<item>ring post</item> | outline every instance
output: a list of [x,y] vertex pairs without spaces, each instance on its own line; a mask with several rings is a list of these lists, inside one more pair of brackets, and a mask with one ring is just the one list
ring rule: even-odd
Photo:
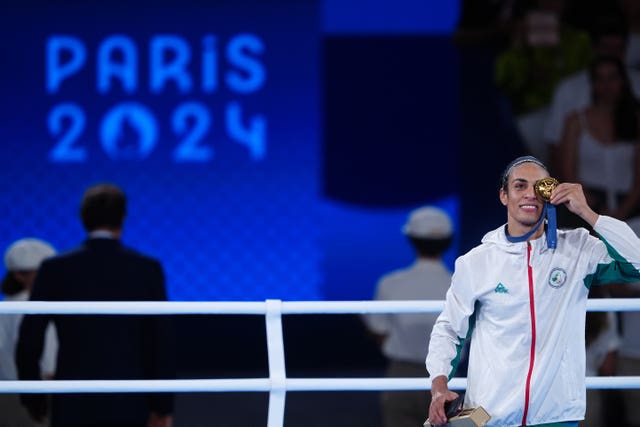
[[265,320],[266,324],[269,376],[271,386],[269,400],[267,427],[282,427],[284,424],[284,416],[286,392],[286,376],[282,324],[282,304],[281,300],[266,300],[266,313]]

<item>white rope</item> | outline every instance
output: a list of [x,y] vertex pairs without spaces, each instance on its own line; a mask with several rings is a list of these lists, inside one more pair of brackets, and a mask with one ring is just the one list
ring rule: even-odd
[[[271,392],[269,413],[275,427],[283,419],[285,395],[286,391],[333,391],[418,390],[430,389],[430,380],[426,378],[286,378],[281,314],[290,314],[405,313],[440,312],[445,302],[437,300],[407,301],[315,301],[283,302],[276,299],[263,302],[55,302],[36,301],[16,302],[0,301],[0,313],[55,314],[244,314],[265,315],[270,374],[270,378],[236,379],[143,380],[68,380],[46,381],[0,381],[0,393],[72,393],[141,392]],[[615,376],[611,377],[587,377],[586,382],[587,388],[603,389],[607,388],[626,389],[640,389],[640,376],[630,377]],[[640,311],[640,298],[630,299],[603,299],[589,299],[587,306],[588,311]],[[454,378],[448,384],[452,390],[466,389],[466,378]]]
[[[147,392],[271,392],[272,382],[267,378],[254,378],[250,379],[200,379],[158,380],[67,380],[45,381],[0,381],[0,393],[97,393],[120,392],[134,393]],[[429,390],[431,385],[430,380],[426,378],[289,378],[284,381],[286,392],[327,391],[371,391],[394,390]],[[586,385],[588,389],[640,389],[640,376],[613,376],[611,377],[586,377]],[[448,382],[449,388],[453,390],[462,390],[466,388],[466,378],[455,377]]]
[[127,392],[137,393],[145,392],[270,392],[271,384],[269,378],[254,378],[252,379],[200,379],[178,380],[68,380],[16,381],[0,381],[0,393],[94,393]]
[[[0,301],[0,313],[13,313],[36,314],[48,313],[57,314],[234,314],[265,315],[267,311],[266,302],[152,302],[148,301],[130,302],[94,302]],[[414,301],[281,301],[281,314],[339,314],[400,313],[430,313],[442,311],[444,302],[440,300],[416,300]],[[587,300],[587,310],[592,311],[640,311],[640,298],[601,298]]]
[[26,301],[0,301],[0,313],[9,313],[40,314],[44,313],[57,314],[170,314],[249,314],[264,315],[266,311],[266,302],[185,302],[163,301],[124,301],[96,302],[92,301],[72,302]]

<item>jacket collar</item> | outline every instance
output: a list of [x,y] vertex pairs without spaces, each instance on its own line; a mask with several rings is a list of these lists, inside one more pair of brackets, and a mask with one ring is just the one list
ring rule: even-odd
[[[521,253],[527,249],[527,241],[517,242],[510,242],[506,236],[506,224],[503,224],[502,226],[485,234],[482,240],[482,244],[493,244],[502,250],[508,253]],[[528,241],[536,252],[542,253],[550,249],[546,245],[547,235],[546,230],[539,238]]]

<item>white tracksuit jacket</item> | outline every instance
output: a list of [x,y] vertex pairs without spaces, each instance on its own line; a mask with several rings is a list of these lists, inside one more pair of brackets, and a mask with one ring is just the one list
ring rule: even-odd
[[457,259],[451,286],[446,296],[445,306],[432,331],[426,365],[431,378],[441,375],[451,377],[455,371],[465,337],[471,336],[465,407],[482,405],[492,417],[487,426],[504,427],[582,420],[585,413],[585,317],[589,286],[605,283],[640,280],[640,240],[624,222],[601,215],[594,228],[603,240],[590,236],[586,229],[558,230],[557,249],[547,249],[545,236],[529,242],[511,243],[506,239],[504,226],[486,234],[480,245]]

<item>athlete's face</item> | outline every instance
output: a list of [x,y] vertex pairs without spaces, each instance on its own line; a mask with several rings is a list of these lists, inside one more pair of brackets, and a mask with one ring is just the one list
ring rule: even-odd
[[[534,227],[539,219],[544,207],[543,202],[538,199],[534,190],[534,183],[540,179],[549,176],[547,171],[543,168],[534,163],[527,162],[513,168],[510,173],[507,182],[507,189],[500,189],[500,200],[507,208],[509,234],[516,236],[523,235]],[[540,228],[540,234],[544,231]]]

